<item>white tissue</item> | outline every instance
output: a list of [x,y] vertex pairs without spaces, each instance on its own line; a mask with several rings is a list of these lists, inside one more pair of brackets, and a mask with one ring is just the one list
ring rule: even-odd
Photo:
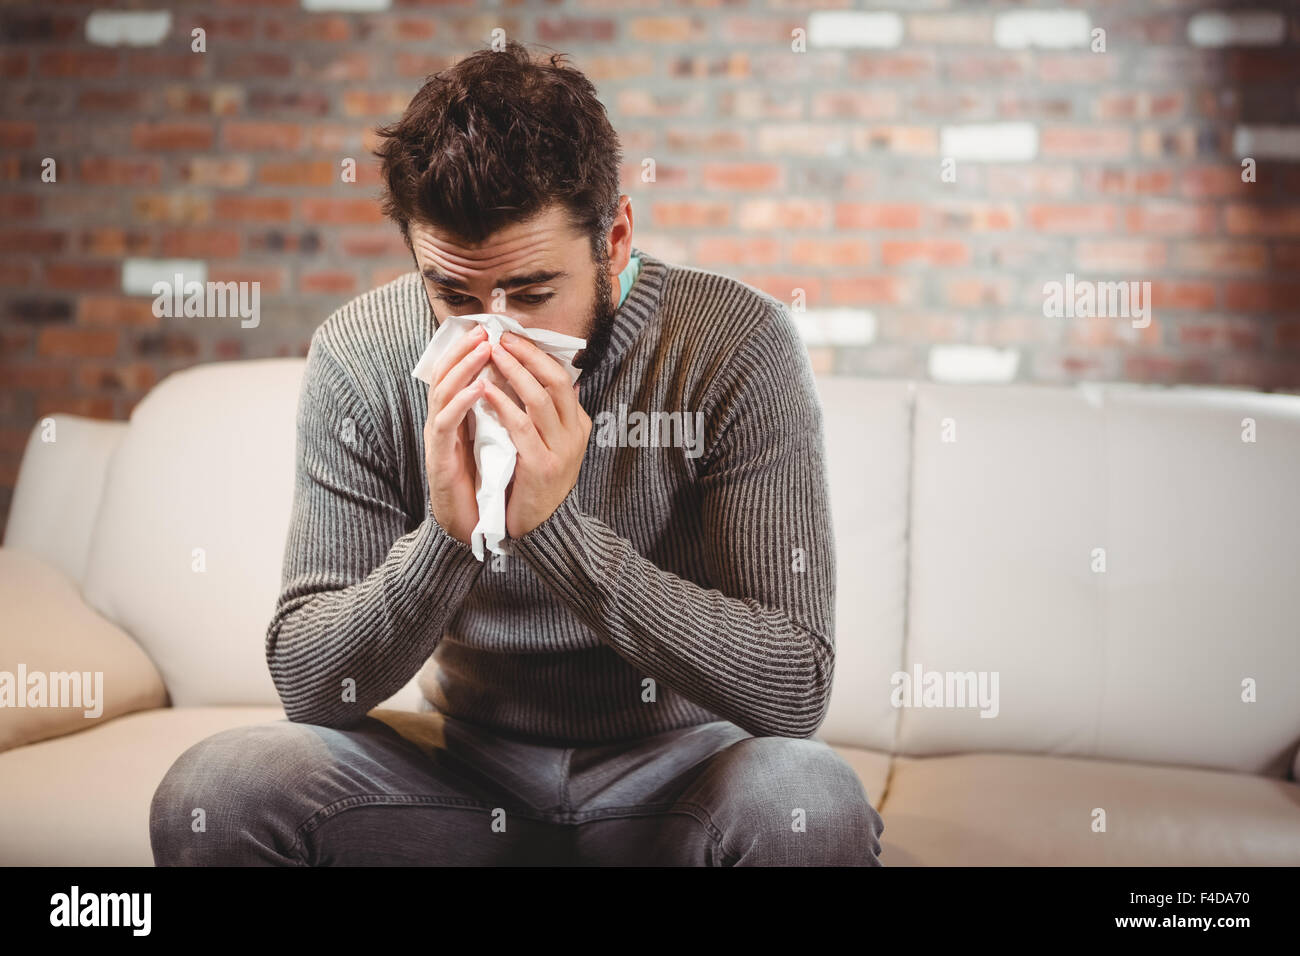
[[[509,549],[502,544],[506,537],[506,491],[514,472],[517,451],[509,435],[486,399],[479,399],[472,408],[469,418],[476,469],[476,494],[479,519],[471,537],[471,547],[477,559],[483,562],[486,548],[497,554],[510,554]],[[434,367],[440,356],[474,325],[484,325],[490,343],[496,344],[505,330],[530,340],[546,353],[556,358],[575,384],[581,373],[572,363],[576,353],[586,347],[586,340],[544,329],[526,328],[507,315],[494,313],[447,317],[439,326],[411,374],[430,386]],[[518,398],[513,389],[496,373],[490,360],[477,378],[491,377],[512,400]]]

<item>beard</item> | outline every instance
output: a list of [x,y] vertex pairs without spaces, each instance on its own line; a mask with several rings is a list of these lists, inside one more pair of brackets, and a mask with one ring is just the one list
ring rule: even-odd
[[616,309],[611,305],[608,266],[608,257],[603,249],[595,271],[594,297],[586,336],[587,345],[573,360],[573,366],[586,372],[599,366],[608,351],[614,323]]

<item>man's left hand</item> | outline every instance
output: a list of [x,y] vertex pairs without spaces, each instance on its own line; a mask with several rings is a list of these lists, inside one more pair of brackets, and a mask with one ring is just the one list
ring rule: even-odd
[[525,338],[506,331],[492,351],[491,361],[522,400],[523,409],[489,380],[483,395],[516,445],[517,459],[506,510],[507,533],[513,538],[521,537],[549,518],[576,483],[587,446],[592,422],[578,400],[578,389],[559,362]]

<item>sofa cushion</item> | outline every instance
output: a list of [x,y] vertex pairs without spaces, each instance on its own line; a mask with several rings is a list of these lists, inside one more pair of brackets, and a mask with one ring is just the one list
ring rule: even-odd
[[0,866],[153,866],[149,829],[150,804],[155,790],[173,763],[189,746],[225,729],[283,719],[281,708],[217,708],[162,708],[130,714],[88,730],[0,753]]
[[296,411],[304,364],[302,360],[266,360],[198,366],[168,377],[135,408],[128,432],[111,461],[91,549],[85,590],[87,601],[133,635],[157,663],[175,706],[228,705],[280,705],[265,659],[265,639],[280,587],[283,555],[293,497],[296,441]]
[[[85,604],[77,586],[64,572],[25,552],[0,548],[0,752],[29,743],[84,730],[127,713],[166,705],[166,691],[156,667],[131,637]],[[43,699],[28,696],[39,689]]]
[[[969,707],[902,707],[898,751],[913,756],[959,752],[1014,751],[1176,764],[1285,777],[1300,735],[1300,642],[1295,635],[1300,612],[1295,529],[1300,526],[1295,464],[1300,458],[1300,399],[1224,390],[1153,390],[1132,386],[1089,386],[1071,389],[921,385],[917,388],[906,674],[981,675],[998,681],[996,718]],[[1242,442],[1244,418],[1255,421],[1256,442]]]
[[911,386],[905,382],[882,382],[849,378],[822,377],[816,381],[823,412],[836,564],[836,663],[828,714],[817,734],[831,743],[888,750],[892,747],[898,716],[888,701],[889,676],[899,666],[903,653],[910,448]]
[[[882,861],[885,865],[994,866],[1040,865],[1153,866],[1293,866],[1300,857],[1300,784],[1248,774],[1086,759],[1012,754],[969,754],[947,757],[895,758],[883,808]],[[1104,810],[1105,832],[1093,832],[1096,809]]]

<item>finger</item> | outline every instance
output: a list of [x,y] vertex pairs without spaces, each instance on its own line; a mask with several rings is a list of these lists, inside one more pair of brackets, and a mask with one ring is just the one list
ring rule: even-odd
[[571,424],[571,417],[565,413],[570,410],[567,399],[572,381],[558,359],[538,347],[525,337],[512,333],[505,333],[501,338],[501,343],[509,354],[522,364],[550,394],[562,421],[566,426]]
[[483,397],[495,411],[500,422],[506,429],[518,452],[530,458],[537,459],[549,453],[531,418],[511,400],[508,395],[489,381],[484,380],[485,389]]
[[491,356],[491,346],[484,340],[479,343],[446,372],[440,381],[435,379],[435,384],[430,386],[429,397],[429,408],[435,410],[439,409],[456,394],[470,384],[486,366]]
[[454,439],[458,438],[460,427],[476,401],[483,396],[485,381],[476,380],[454,395],[447,403],[430,421],[430,435],[434,447],[448,452],[454,447]]
[[492,361],[519,396],[546,446],[555,449],[563,434],[564,428],[551,393],[511,354],[505,348],[493,348]]
[[455,340],[454,344],[443,353],[435,363],[431,376],[433,384],[438,383],[447,373],[452,368],[476,347],[480,343],[487,340],[487,333],[482,325],[476,324]]

